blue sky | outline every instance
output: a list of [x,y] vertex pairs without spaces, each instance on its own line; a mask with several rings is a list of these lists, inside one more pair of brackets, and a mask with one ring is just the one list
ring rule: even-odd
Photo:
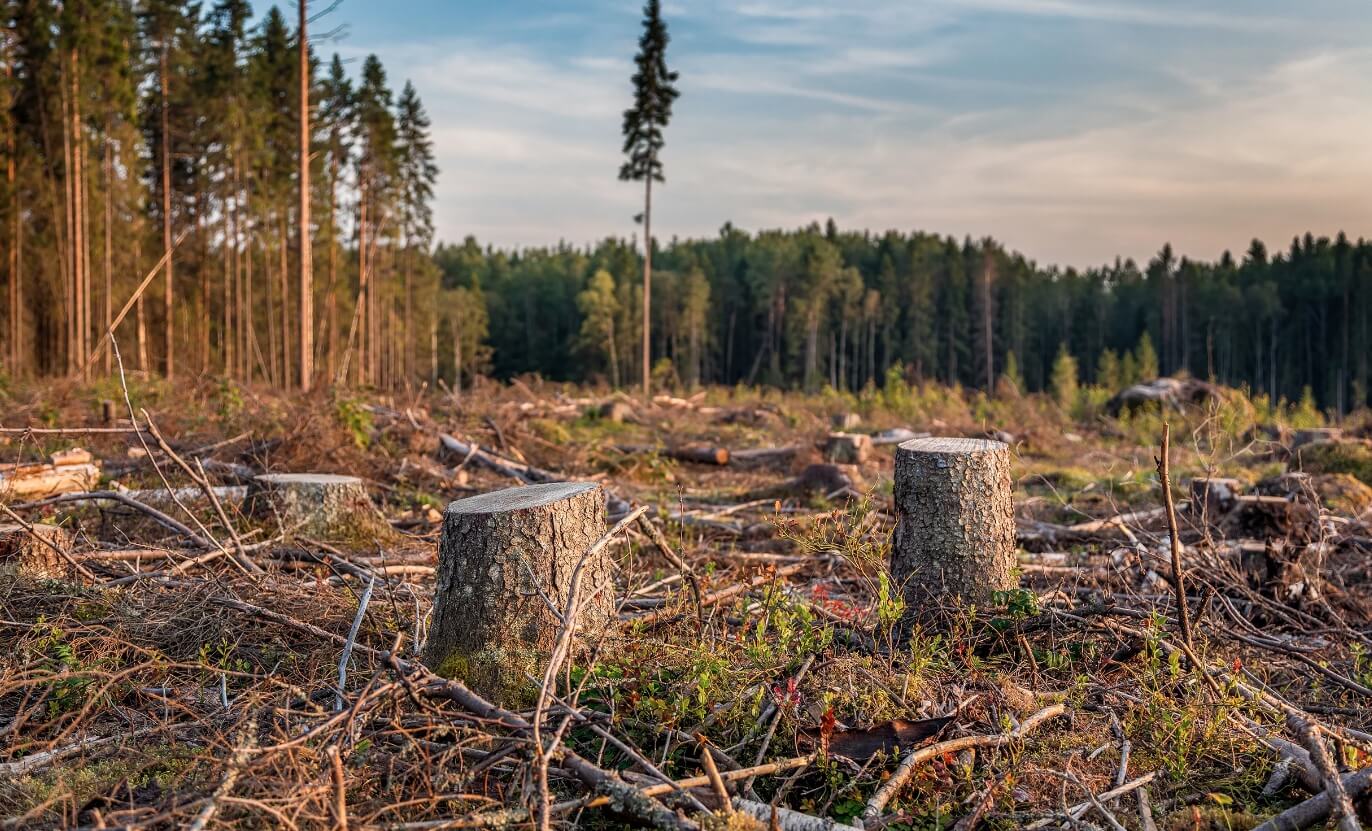
[[[1372,6],[1361,0],[739,0],[666,0],[671,66],[680,72],[681,97],[666,138],[666,186],[655,194],[654,230],[658,237],[713,235],[726,219],[748,229],[795,226],[832,216],[843,226],[994,236],[1040,262],[1087,266],[1121,255],[1146,258],[1168,239],[1185,255],[1214,258],[1226,247],[1240,252],[1254,235],[1280,247],[1303,231],[1372,236]],[[522,246],[630,235],[642,199],[639,187],[617,181],[620,121],[639,29],[640,3],[629,0],[473,3],[452,0],[344,1],[317,29],[348,23],[346,37],[319,47],[354,59],[375,51],[397,88],[412,79],[432,118],[441,173],[436,209],[439,238]]]

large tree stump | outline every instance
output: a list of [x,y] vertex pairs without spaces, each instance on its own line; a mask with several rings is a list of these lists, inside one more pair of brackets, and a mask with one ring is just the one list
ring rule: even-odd
[[353,476],[315,473],[260,474],[251,480],[245,501],[245,511],[254,518],[276,524],[289,534],[336,542],[369,542],[392,533],[389,525],[369,498],[362,479]]
[[[432,618],[423,657],[426,664],[445,677],[461,679],[472,688],[506,705],[528,704],[538,689],[528,678],[540,679],[563,626],[557,616],[565,611],[576,570],[584,556],[605,532],[605,497],[598,484],[581,482],[535,485],[484,494],[451,503],[445,513]],[[604,550],[581,565],[578,592],[580,611],[574,620],[578,637],[590,643],[598,639],[613,623],[616,613],[612,563]]]
[[1010,457],[1007,444],[991,440],[960,438],[924,438],[903,442],[896,451],[894,497],[897,520],[891,552],[891,576],[905,596],[907,623],[917,616],[925,604],[942,602],[990,604],[994,592],[1013,589],[1019,584],[1014,574],[1016,535],[1011,494]]
[[71,532],[58,526],[39,524],[31,524],[31,531],[16,524],[0,524],[0,569],[37,579],[43,578],[62,579],[71,576],[72,566],[53,547],[69,554],[74,546],[74,540]]

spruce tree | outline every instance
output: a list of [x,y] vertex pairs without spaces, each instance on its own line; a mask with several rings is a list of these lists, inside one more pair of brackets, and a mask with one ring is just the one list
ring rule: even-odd
[[643,29],[635,62],[633,107],[625,111],[623,119],[624,153],[628,158],[621,167],[619,176],[622,181],[644,181],[643,241],[644,251],[642,337],[642,386],[645,399],[650,393],[650,304],[652,259],[651,204],[652,182],[664,182],[663,166],[659,157],[664,143],[663,131],[670,120],[673,101],[680,95],[674,85],[679,73],[667,70],[666,51],[669,40],[666,24],[661,17],[660,0],[648,0],[644,8]]
[[[406,332],[414,332],[414,288],[412,282],[415,271],[422,267],[431,247],[434,229],[431,202],[438,171],[434,158],[432,141],[429,134],[430,122],[413,85],[407,81],[397,103],[396,126],[397,183],[402,241],[402,266],[404,274],[404,324]],[[414,373],[413,336],[406,338],[405,369],[410,376]],[[432,262],[425,272],[432,274]]]

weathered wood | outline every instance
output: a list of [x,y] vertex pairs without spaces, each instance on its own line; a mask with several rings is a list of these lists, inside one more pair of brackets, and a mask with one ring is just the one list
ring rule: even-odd
[[580,561],[605,532],[605,496],[596,483],[574,482],[545,484],[497,491],[450,503],[445,513],[431,626],[424,650],[424,662],[443,676],[462,679],[469,686],[500,702],[527,703],[537,691],[528,678],[542,678],[543,666],[557,640],[573,580],[580,566],[578,596],[584,601],[575,619],[577,635],[593,642],[614,622],[613,564],[604,549],[584,563]]
[[891,553],[891,575],[896,584],[902,586],[907,606],[907,620],[913,618],[930,600],[988,604],[994,592],[1016,588],[1015,526],[1011,496],[1010,455],[1006,444],[989,440],[958,438],[929,438],[911,440],[898,446],[896,454],[894,500],[897,521]]
[[825,456],[828,460],[841,464],[863,464],[870,458],[872,451],[872,440],[867,434],[836,432],[829,435],[824,448]]
[[1137,409],[1149,404],[1156,404],[1166,407],[1179,407],[1185,404],[1199,404],[1219,398],[1219,389],[1213,385],[1197,379],[1182,379],[1163,377],[1133,385],[1116,394],[1105,405],[1106,412],[1112,416],[1117,416],[1124,411]]
[[1189,481],[1189,513],[1198,519],[1203,515],[1207,522],[1214,523],[1234,507],[1236,497],[1243,492],[1243,484],[1238,479],[1211,477],[1197,477]]
[[41,498],[55,494],[88,491],[99,482],[100,469],[91,453],[81,448],[72,448],[67,450],[54,452],[47,463],[16,463],[0,464],[0,499]]
[[283,473],[255,476],[249,485],[245,503],[245,512],[258,520],[278,523],[285,532],[335,542],[370,541],[390,533],[389,525],[371,501],[361,479],[353,476],[312,473]]
[[619,452],[627,454],[654,453],[667,458],[699,464],[722,466],[730,464],[731,454],[728,448],[700,443],[662,447],[647,445],[634,445],[630,444],[616,445],[615,449]]
[[[71,533],[65,529],[57,526],[41,524],[33,524],[30,531],[17,524],[0,524],[0,567],[28,577],[58,579],[69,577],[73,571],[70,565],[54,548],[68,553],[72,550],[74,541]],[[38,540],[35,535],[43,537]]]

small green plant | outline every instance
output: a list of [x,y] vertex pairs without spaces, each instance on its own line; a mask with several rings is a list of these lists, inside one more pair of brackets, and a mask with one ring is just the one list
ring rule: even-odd
[[349,432],[356,446],[360,449],[364,449],[369,446],[373,429],[373,421],[371,413],[367,410],[361,402],[350,398],[339,398],[335,403],[335,416],[340,424]]

